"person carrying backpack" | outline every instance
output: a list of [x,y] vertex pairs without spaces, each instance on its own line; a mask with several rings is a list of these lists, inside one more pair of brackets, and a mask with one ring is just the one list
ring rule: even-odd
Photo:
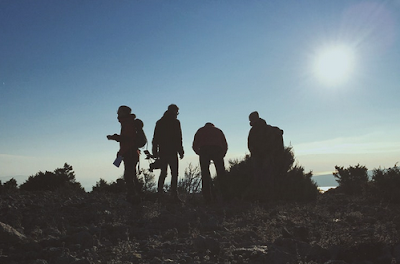
[[279,128],[274,126],[268,125],[264,119],[260,118],[258,112],[254,111],[249,115],[249,119],[251,128],[248,137],[248,148],[250,152],[253,164],[253,182],[252,187],[257,188],[264,188],[263,190],[267,196],[273,196],[275,180],[279,173],[282,166],[283,154],[284,156],[283,131]]
[[122,157],[124,164],[124,173],[123,177],[126,185],[127,193],[127,200],[131,202],[136,203],[140,202],[141,192],[141,187],[139,181],[137,177],[136,166],[139,160],[139,153],[138,146],[143,143],[138,141],[137,132],[137,127],[141,122],[137,121],[136,116],[131,113],[131,108],[124,105],[119,107],[117,114],[118,121],[121,123],[121,130],[120,134],[107,135],[107,140],[114,140],[120,143],[120,148],[117,154],[117,158]]

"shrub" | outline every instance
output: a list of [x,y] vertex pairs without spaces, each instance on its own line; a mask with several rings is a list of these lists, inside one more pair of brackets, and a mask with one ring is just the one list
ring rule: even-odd
[[13,178],[11,178],[11,179],[4,183],[3,185],[1,181],[0,182],[0,193],[7,192],[14,192],[18,190],[18,188],[17,181]]
[[193,167],[193,166],[190,162],[189,167],[185,169],[185,172],[184,177],[179,180],[178,185],[178,189],[180,193],[184,193],[188,194],[193,193],[199,193],[201,190],[201,171],[199,166]]
[[[97,183],[96,181],[96,185],[92,187],[92,192],[100,192],[117,193],[121,193],[126,191],[125,180],[121,177],[114,182],[109,183],[103,179],[100,179]],[[143,172],[143,176],[142,178],[138,177],[139,183],[141,187],[140,187],[143,192],[155,192],[155,186],[156,186],[154,174],[148,171],[149,170],[144,170]]]
[[4,183],[3,186],[4,191],[14,191],[18,190],[18,186],[17,181],[13,178],[11,178],[11,179]]
[[267,192],[268,183],[256,182],[253,179],[253,159],[247,154],[243,160],[229,160],[230,168],[226,175],[225,179],[215,179],[220,187],[222,194],[226,199],[239,198],[262,200],[290,200],[299,201],[312,200],[316,198],[319,192],[316,183],[311,179],[312,173],[304,173],[303,167],[294,164],[295,158],[291,147],[286,147],[279,168],[274,171],[274,186]]
[[354,166],[350,166],[347,168],[335,166],[336,171],[333,174],[337,181],[339,185],[339,187],[344,193],[349,194],[360,194],[364,191],[368,182],[367,167],[359,165]]
[[156,185],[155,177],[154,173],[153,173],[148,170],[145,170],[141,173],[143,173],[143,177],[141,178],[139,178],[139,182],[142,184],[142,188],[143,192],[148,193],[153,193],[157,191],[156,188],[157,183]]
[[224,199],[230,200],[236,198],[242,198],[244,194],[250,185],[250,181],[253,169],[252,168],[251,159],[249,155],[247,155],[241,160],[237,159],[229,160],[229,168],[224,177],[215,176],[214,182]]
[[101,178],[97,183],[96,181],[96,185],[92,187],[92,192],[97,192],[116,193],[120,193],[125,191],[126,189],[124,180],[121,178],[118,179],[114,182],[108,183],[103,179]]
[[400,191],[399,193],[400,185],[400,168],[395,165],[394,167],[387,169],[374,169],[373,172],[371,185],[375,191],[379,198],[383,198],[385,201],[400,203]]
[[291,167],[288,171],[279,177],[276,185],[276,197],[281,200],[298,201],[308,201],[315,200],[319,192],[317,184],[312,180],[312,172],[305,173],[303,166],[296,165]]
[[65,163],[63,168],[56,168],[53,173],[48,171],[44,172],[39,172],[34,175],[29,177],[20,187],[21,190],[30,191],[52,191],[56,190],[60,188],[67,188],[73,190],[80,191],[84,191],[80,183],[75,181],[75,175],[72,166]]

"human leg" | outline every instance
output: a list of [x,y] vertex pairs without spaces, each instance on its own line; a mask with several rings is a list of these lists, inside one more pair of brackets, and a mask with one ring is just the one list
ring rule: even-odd
[[168,158],[168,163],[170,167],[171,173],[171,193],[173,196],[177,196],[177,192],[178,174],[178,169],[179,163],[177,154],[173,154],[175,155],[169,155]]
[[164,191],[164,187],[165,179],[167,175],[167,167],[168,165],[167,160],[164,156],[163,158],[160,158],[160,170],[161,170],[158,182],[158,193],[163,193]]
[[209,168],[211,160],[209,154],[204,151],[202,151],[199,158],[200,160],[200,164],[202,179],[202,191],[203,197],[206,202],[211,202],[212,198],[211,177]]
[[128,194],[136,194],[134,182],[135,172],[135,160],[132,151],[128,151],[128,152],[124,154],[124,160],[123,158],[124,164],[124,175],[123,175],[127,191]]

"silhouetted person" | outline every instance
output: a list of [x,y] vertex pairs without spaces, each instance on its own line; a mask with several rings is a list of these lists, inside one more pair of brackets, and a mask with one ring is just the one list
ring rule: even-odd
[[117,153],[117,157],[122,155],[124,164],[124,175],[123,175],[127,190],[127,199],[132,202],[140,202],[140,185],[136,173],[136,165],[139,160],[139,154],[138,150],[136,146],[135,137],[136,136],[135,121],[136,116],[133,114],[131,114],[131,108],[127,106],[120,106],[117,113],[118,115],[118,120],[121,124],[121,130],[120,134],[109,135],[106,137],[110,140],[114,140],[120,143],[120,148]]
[[199,155],[202,178],[202,191],[204,199],[208,203],[212,202],[215,198],[215,194],[209,168],[212,159],[214,164],[218,177],[224,177],[225,173],[224,158],[226,154],[228,147],[224,133],[220,129],[216,127],[211,123],[206,123],[205,126],[201,127],[195,134],[192,148],[197,155]]
[[179,200],[177,191],[178,175],[178,168],[179,164],[178,159],[178,153],[181,160],[184,156],[184,152],[182,142],[182,134],[180,122],[177,118],[179,112],[179,108],[175,104],[171,104],[161,119],[156,122],[152,144],[152,151],[154,156],[160,158],[160,168],[161,170],[158,182],[158,193],[160,194],[164,193],[164,184],[167,173],[168,166],[170,167],[171,173],[171,195],[173,199],[177,201]]
[[260,118],[258,112],[254,111],[249,115],[249,119],[251,127],[248,138],[248,148],[250,152],[253,163],[254,176],[253,181],[253,187],[265,187],[266,195],[272,197],[274,188],[275,178],[279,172],[282,163],[284,148],[282,134],[283,136],[283,130],[273,126],[268,125],[264,119]]

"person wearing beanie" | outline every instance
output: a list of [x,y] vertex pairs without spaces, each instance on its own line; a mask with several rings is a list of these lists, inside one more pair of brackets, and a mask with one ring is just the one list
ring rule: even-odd
[[137,177],[136,170],[136,165],[139,160],[139,153],[136,147],[136,143],[135,142],[136,138],[135,119],[136,118],[135,114],[131,113],[131,108],[124,105],[120,106],[117,112],[117,118],[121,125],[121,130],[120,134],[109,135],[106,137],[110,140],[118,141],[120,145],[119,151],[117,153],[117,157],[122,157],[124,164],[124,173],[123,177],[126,185],[127,193],[127,199],[131,202],[136,203],[140,201],[140,195],[141,191],[139,182]]

